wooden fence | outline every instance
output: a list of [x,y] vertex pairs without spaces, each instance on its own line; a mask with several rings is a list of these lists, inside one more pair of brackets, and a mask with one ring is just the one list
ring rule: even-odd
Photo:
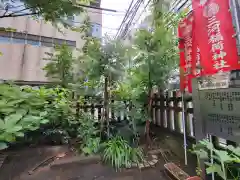
[[[177,95],[177,91],[171,91],[164,94],[155,94],[154,99],[153,97],[152,116],[153,124],[161,127],[171,132],[183,135],[182,106],[182,97]],[[188,139],[195,140],[195,132],[193,112],[193,108],[192,97],[190,96],[184,99],[185,115],[185,124],[186,132]],[[80,108],[83,108],[85,112],[91,113],[96,119],[100,120],[103,113],[103,102],[100,102],[100,104],[90,104],[86,103]],[[127,108],[123,112],[116,110],[114,111],[110,109],[109,117],[111,121],[118,121],[125,120],[128,118],[125,112],[126,112]],[[214,142],[217,146],[236,145],[236,143],[229,141],[216,137],[212,137]],[[128,107],[128,102],[124,101],[123,103]],[[114,103],[114,101],[111,102]]]

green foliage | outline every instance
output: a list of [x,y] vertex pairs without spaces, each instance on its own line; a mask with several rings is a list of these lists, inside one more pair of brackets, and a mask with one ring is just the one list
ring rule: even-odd
[[[142,104],[135,100],[129,100],[129,104],[127,109],[126,106],[127,105],[122,102],[124,101],[114,101],[114,103],[110,106],[113,111],[118,110],[116,111],[123,112],[123,110],[125,114],[128,118],[127,119],[127,123],[128,129],[126,126],[122,129],[123,128],[116,127],[118,132],[119,132],[118,134],[119,136],[123,136],[126,140],[132,140],[128,142],[130,143],[134,143],[134,144],[138,143],[137,141],[137,137],[139,134],[138,126],[143,124],[146,120],[148,118],[148,114],[143,107]],[[130,134],[127,132],[131,132]],[[123,130],[123,132],[120,131]],[[134,141],[136,142],[131,142]],[[127,136],[128,134],[128,138]]]
[[[19,2],[11,1],[10,4],[17,9],[13,8],[6,8],[6,12],[2,15],[1,14],[0,18],[14,17],[32,15],[38,17],[40,16],[44,18],[45,21],[49,21],[52,22],[57,25],[57,23],[61,23],[62,24],[66,27],[71,27],[72,25],[67,22],[66,18],[71,16],[83,14],[84,10],[80,5],[83,4],[89,4],[91,0],[43,0],[39,1],[35,0],[19,0],[26,6],[19,6]],[[4,0],[3,2],[4,4],[8,2],[8,0]]]
[[49,120],[47,117],[48,113],[45,111],[44,106],[46,105],[46,101],[40,96],[34,93],[22,91],[19,87],[12,85],[1,84],[0,87],[0,139],[1,149],[8,147],[8,143],[15,142],[17,137],[24,137],[24,133],[30,131],[34,131],[39,128],[41,124],[45,124],[49,122]]
[[56,144],[63,143],[68,143],[70,140],[70,138],[77,138],[78,132],[78,127],[80,124],[80,119],[77,119],[75,110],[73,108],[73,104],[71,96],[72,95],[70,90],[61,87],[51,88],[48,89],[43,87],[38,88],[40,89],[36,89],[28,88],[28,91],[32,92],[39,95],[40,96],[46,100],[47,102],[44,108],[48,113],[48,115],[49,123],[43,129],[44,133],[43,134],[45,138],[46,139],[53,142],[58,143]]
[[114,40],[106,36],[103,43],[99,39],[93,38],[89,39],[85,45],[83,50],[84,54],[82,58],[83,63],[82,63],[85,68],[83,72],[84,72],[85,77],[96,85],[97,85],[95,89],[97,89],[100,95],[104,96],[104,116],[101,122],[101,131],[103,131],[104,127],[103,121],[106,121],[107,133],[109,137],[109,110],[111,94],[110,95],[111,91],[119,80],[121,80],[125,72],[126,65],[129,60],[129,51],[128,47],[124,46],[122,42],[118,40]]
[[[12,122],[7,119],[12,119],[18,123],[15,125],[11,123],[12,127],[11,129],[16,131],[16,137],[13,136],[12,142],[29,143],[33,144],[42,143],[60,144],[65,143],[69,143],[71,139],[77,138],[78,132],[78,127],[80,123],[80,119],[76,118],[76,113],[72,106],[71,92],[69,90],[62,88],[49,88],[41,87],[37,89],[27,86],[23,87],[6,85],[1,85],[1,99],[0,103],[1,111],[1,119],[3,119],[5,123],[0,127],[4,129],[0,132],[7,138],[6,142],[10,142],[9,137],[9,130],[6,130],[5,126],[10,126],[5,122]],[[18,129],[19,129],[18,125],[24,125],[19,132]],[[22,132],[27,133],[24,137]],[[13,128],[16,126],[18,128]]]
[[101,139],[98,137],[96,137],[92,138],[92,137],[86,141],[85,144],[85,145],[82,149],[83,153],[88,155],[95,154],[99,152],[100,144]]
[[230,179],[238,180],[240,177],[240,171],[239,167],[235,166],[235,167],[233,166],[240,162],[240,148],[238,147],[236,148],[232,146],[228,146],[222,150],[219,150],[214,147],[208,140],[203,140],[198,142],[198,144],[194,146],[193,151],[200,159],[208,160],[208,152],[212,150],[213,154],[214,163],[205,162],[205,163],[208,167],[206,170],[208,174],[215,173],[217,173],[221,178],[225,180]]
[[50,53],[46,53],[50,56],[50,58],[45,60],[51,60],[44,68],[44,69],[46,72],[46,76],[52,79],[52,80],[56,80],[60,83],[62,87],[67,87],[69,83],[73,81],[73,66],[75,59],[74,59],[72,50],[66,45],[62,45],[64,46],[56,46],[55,49],[55,54]]
[[129,52],[129,47],[124,46],[122,42],[118,40],[114,40],[108,37],[105,37],[104,41],[104,45],[102,45],[101,41],[97,39],[91,39],[85,47],[85,61],[89,64],[88,69],[86,69],[89,79],[98,79],[102,77],[102,76],[107,77],[105,76],[110,77],[111,82],[119,80],[122,76],[125,71],[126,63],[128,62],[129,58],[128,54]]
[[128,142],[123,139],[122,138],[117,136],[111,139],[105,143],[104,144],[103,160],[107,163],[111,164],[116,170],[120,170],[118,169],[122,168],[131,166],[132,163],[136,163],[139,164],[143,159],[143,153],[141,149],[139,148],[133,148],[129,146]]
[[101,140],[98,135],[99,135],[99,132],[98,127],[96,127],[94,118],[90,115],[86,113],[82,112],[80,119],[81,119],[80,124],[78,128],[78,138],[82,139],[81,140],[81,142],[80,151],[84,151],[82,152],[88,155],[90,154],[94,154],[98,152],[100,147],[100,140]]
[[133,80],[135,81],[134,84],[141,84],[145,87],[153,86],[155,85],[159,87],[164,86],[167,79],[170,71],[177,67],[178,55],[177,40],[176,36],[173,36],[171,29],[167,29],[166,24],[163,19],[163,17],[158,19],[158,24],[156,24],[152,31],[144,30],[140,30],[136,33],[135,44],[138,53],[134,59],[133,62],[134,65],[131,70],[131,76],[135,76]]

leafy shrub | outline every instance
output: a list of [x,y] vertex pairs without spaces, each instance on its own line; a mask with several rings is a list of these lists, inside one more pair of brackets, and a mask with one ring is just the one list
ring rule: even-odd
[[34,131],[39,128],[41,124],[45,124],[49,122],[47,118],[48,113],[44,109],[46,102],[45,100],[34,93],[22,91],[18,86],[2,84],[0,86],[0,150],[7,148],[9,143],[15,142],[17,137],[24,137],[24,133],[30,131]]
[[103,155],[103,159],[105,162],[110,164],[117,170],[121,168],[127,167],[131,166],[132,163],[136,163],[139,164],[143,159],[143,153],[141,149],[139,148],[133,148],[129,145],[127,141],[122,138],[118,136],[115,137],[111,139],[107,142],[103,144],[104,148]]
[[78,138],[81,139],[80,151],[88,155],[91,154],[99,152],[100,144],[101,139],[98,137],[99,133],[99,129],[98,128],[95,124],[95,120],[94,120],[93,116],[90,115],[86,113],[82,112],[82,113],[80,116],[80,125],[78,128]]
[[98,153],[100,148],[101,144],[100,145],[101,139],[98,137],[91,137],[91,138],[87,140],[87,141],[82,144],[82,152],[87,155],[95,154]]
[[121,101],[113,101],[115,102],[111,104],[111,109],[114,111],[124,111],[125,114],[127,118],[128,119],[120,122],[111,122],[112,126],[113,125],[110,129],[111,130],[112,128],[112,136],[121,136],[131,144],[131,146],[136,146],[139,142],[139,136],[141,133],[139,127],[145,124],[146,119],[149,119],[147,115],[146,111],[143,111],[142,105],[133,99],[132,101],[128,101],[128,105],[125,104]]
[[[208,174],[215,173],[217,173],[222,179],[226,180],[228,179],[239,180],[240,176],[240,170],[239,166],[240,160],[240,148],[238,147],[236,148],[232,146],[228,146],[225,148],[221,150],[215,148],[212,143],[211,143],[207,140],[203,140],[198,142],[193,148],[192,152],[196,154],[198,158],[202,159],[206,161],[205,164],[208,166],[206,170]],[[213,152],[213,156],[214,162],[213,164],[209,163],[209,158],[208,154],[209,150]]]
[[[36,94],[42,98],[47,102],[44,107],[45,111],[47,111],[48,115],[49,123],[41,128],[39,133],[35,133],[37,137],[41,135],[41,138],[44,143],[57,144],[70,143],[71,139],[77,139],[79,134],[78,129],[79,128],[81,119],[76,117],[76,113],[73,107],[74,102],[72,98],[72,92],[69,90],[61,87],[51,88],[40,87],[39,89],[34,89],[30,87],[25,87],[24,90],[27,91],[32,92]],[[34,134],[32,133],[30,136]]]

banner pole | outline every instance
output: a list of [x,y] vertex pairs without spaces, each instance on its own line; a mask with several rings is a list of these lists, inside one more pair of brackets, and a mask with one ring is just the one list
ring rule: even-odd
[[186,134],[185,119],[185,113],[184,98],[184,90],[182,93],[182,123],[184,138],[184,153],[185,161],[185,165],[188,165],[187,152],[187,145]]

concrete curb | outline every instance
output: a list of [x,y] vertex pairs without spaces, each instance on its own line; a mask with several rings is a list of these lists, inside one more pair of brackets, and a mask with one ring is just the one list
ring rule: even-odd
[[52,164],[50,166],[51,169],[55,169],[69,167],[67,166],[74,165],[84,165],[88,164],[95,163],[99,162],[101,159],[101,157],[97,155],[92,155],[94,156],[77,156],[71,157],[60,159],[56,161]]

